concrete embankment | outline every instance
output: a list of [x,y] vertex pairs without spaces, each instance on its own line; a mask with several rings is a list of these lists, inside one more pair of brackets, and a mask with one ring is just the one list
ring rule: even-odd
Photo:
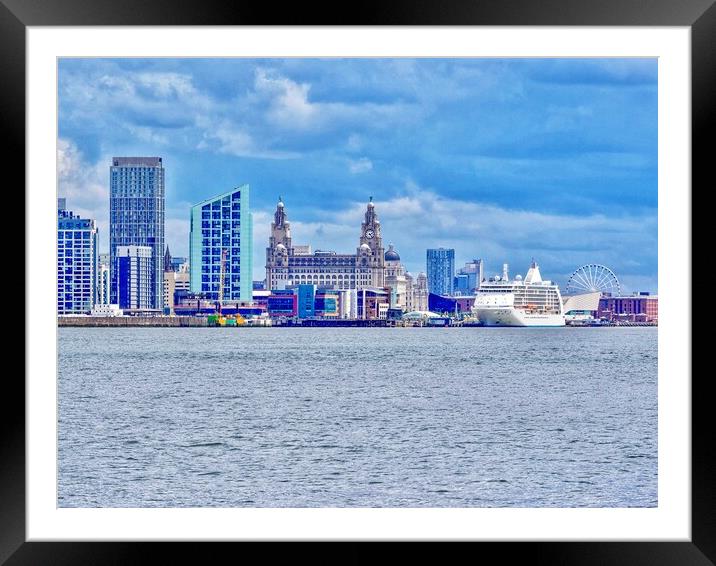
[[202,317],[183,316],[167,317],[145,317],[135,316],[99,317],[58,317],[58,326],[61,327],[203,327],[207,326],[207,317]]

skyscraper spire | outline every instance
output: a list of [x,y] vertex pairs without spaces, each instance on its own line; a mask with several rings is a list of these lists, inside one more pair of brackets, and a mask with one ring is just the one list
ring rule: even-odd
[[168,245],[167,244],[164,256],[164,272],[169,272],[173,271],[171,260],[172,259],[170,253]]

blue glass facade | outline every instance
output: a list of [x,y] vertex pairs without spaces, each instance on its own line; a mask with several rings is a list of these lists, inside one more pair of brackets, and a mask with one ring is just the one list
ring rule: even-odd
[[110,169],[110,299],[113,304],[118,304],[118,279],[117,246],[146,246],[152,249],[151,268],[151,309],[161,309],[163,305],[163,266],[165,238],[165,178],[162,157],[114,157]]
[[192,292],[203,293],[209,300],[218,301],[221,284],[222,256],[225,251],[223,291],[222,301],[248,301],[252,299],[253,284],[252,249],[253,234],[249,200],[249,185],[244,185],[193,206],[190,215],[190,285]]
[[315,299],[316,285],[301,284],[295,287],[298,297],[298,318],[307,318],[315,316]]
[[426,268],[428,289],[430,293],[450,296],[454,294],[455,257],[455,249],[450,249],[438,248],[438,249],[427,249]]
[[98,298],[97,272],[98,268],[98,231],[95,220],[79,218],[65,208],[65,199],[58,199],[57,281],[57,314],[85,314],[90,312]]
[[297,295],[291,290],[276,290],[267,298],[267,311],[272,316],[276,316],[293,317],[297,315]]
[[318,292],[315,297],[314,308],[315,316],[320,317],[338,317],[338,303],[339,299],[337,294],[332,293]]

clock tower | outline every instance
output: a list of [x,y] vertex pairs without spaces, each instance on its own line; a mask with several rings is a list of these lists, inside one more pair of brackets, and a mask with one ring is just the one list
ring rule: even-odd
[[291,239],[290,224],[286,216],[283,200],[279,197],[273,221],[271,225],[271,235],[269,239],[269,246],[266,250],[266,283],[269,289],[283,289],[289,278],[289,256],[293,256],[293,249]]
[[375,207],[371,196],[367,207],[364,220],[361,225],[361,233],[359,246],[357,251],[358,259],[357,268],[359,281],[365,286],[383,287],[385,283],[385,263],[380,222],[375,211]]

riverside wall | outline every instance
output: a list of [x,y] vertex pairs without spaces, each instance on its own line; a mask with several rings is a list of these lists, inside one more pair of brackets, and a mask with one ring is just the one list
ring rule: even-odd
[[180,316],[167,317],[159,316],[148,316],[150,317],[134,316],[92,317],[93,316],[81,317],[58,317],[58,326],[61,327],[203,327],[207,326],[207,317]]

